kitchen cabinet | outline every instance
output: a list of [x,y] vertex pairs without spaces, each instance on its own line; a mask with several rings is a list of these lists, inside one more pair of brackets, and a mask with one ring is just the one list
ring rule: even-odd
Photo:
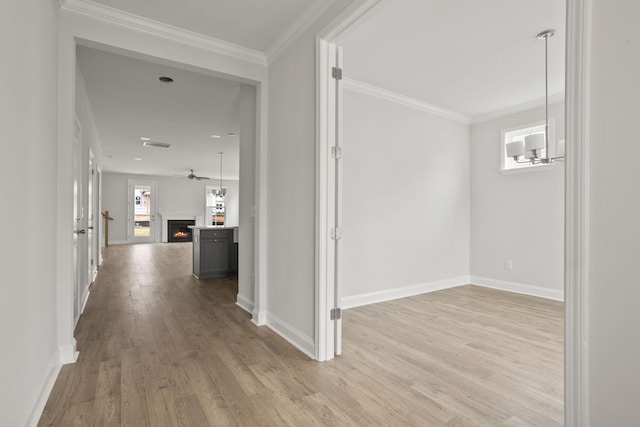
[[236,227],[191,227],[193,230],[193,274],[197,279],[217,278],[235,275],[237,271],[237,239],[233,238],[238,235]]

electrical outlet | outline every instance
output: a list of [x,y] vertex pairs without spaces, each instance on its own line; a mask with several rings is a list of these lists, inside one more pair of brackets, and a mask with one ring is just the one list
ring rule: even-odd
[[513,268],[513,264],[512,260],[505,260],[505,269],[508,270],[512,270]]

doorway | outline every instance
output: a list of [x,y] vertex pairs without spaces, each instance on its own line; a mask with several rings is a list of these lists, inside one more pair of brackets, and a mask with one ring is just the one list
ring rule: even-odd
[[[359,9],[346,19],[344,23],[329,29],[320,35],[318,44],[319,60],[319,105],[318,154],[318,217],[318,263],[320,267],[317,279],[318,288],[317,309],[318,330],[330,331],[334,326],[331,312],[340,305],[333,305],[329,295],[340,292],[335,286],[340,284],[340,268],[338,252],[333,250],[335,235],[335,230],[339,231],[340,223],[334,220],[339,202],[335,199],[341,195],[335,188],[332,181],[334,174],[332,160],[335,135],[339,135],[340,129],[335,125],[340,121],[334,116],[341,107],[335,100],[335,86],[345,83],[339,79],[336,83],[332,70],[336,65],[331,50],[335,51],[344,38],[348,28],[351,24],[364,16],[380,2],[367,2],[367,6]],[[331,358],[338,353],[334,351],[335,344],[328,333],[318,333],[316,347],[321,357]],[[382,194],[390,194],[396,198],[406,188],[397,186],[386,190],[382,182],[380,185],[370,184],[372,194],[380,190]],[[389,142],[388,151],[383,151],[390,157],[397,158],[392,146],[397,132],[387,136]],[[395,97],[395,103],[407,105],[412,101],[405,97]],[[556,234],[561,242],[563,234],[567,234],[569,230],[561,230]],[[511,263],[507,263],[503,260],[500,269],[508,270]],[[562,292],[564,278],[560,272],[559,292]],[[388,94],[381,90],[377,90],[378,99]],[[442,282],[435,285],[446,287],[453,284]],[[559,199],[568,200],[569,195],[562,194]],[[344,231],[345,236],[354,231],[350,229]],[[455,194],[455,191],[446,191],[446,195]],[[425,153],[419,153],[418,158],[424,158]],[[460,281],[470,279],[460,276]],[[345,150],[345,161],[349,158]],[[362,162],[362,156],[358,156],[358,161]],[[562,261],[562,253],[557,258]],[[440,154],[437,149],[432,152]],[[561,44],[563,40],[555,40]],[[564,218],[560,215],[561,223]],[[385,220],[381,215],[380,220]]]
[[[267,171],[266,167],[267,109],[267,84],[268,78],[266,64],[255,61],[255,55],[242,52],[231,61],[229,51],[217,45],[190,45],[193,54],[185,56],[185,48],[189,49],[183,39],[167,39],[165,35],[140,23],[128,23],[123,26],[128,29],[123,32],[121,22],[106,21],[97,16],[86,15],[62,6],[61,19],[65,22],[60,27],[60,41],[58,48],[59,73],[58,122],[58,186],[60,190],[57,205],[60,218],[73,218],[73,148],[71,143],[74,135],[73,121],[76,99],[76,48],[80,45],[122,53],[139,58],[151,58],[155,61],[241,82],[253,91],[253,121],[244,134],[252,136],[253,144],[243,145],[250,156],[245,169],[247,188],[240,191],[247,196],[241,203],[249,214],[246,219],[246,233],[241,233],[240,240],[245,252],[240,255],[251,268],[239,285],[242,295],[238,295],[238,304],[252,314],[254,323],[261,325],[266,323],[266,205]],[[61,227],[57,248],[58,253],[57,302],[58,346],[60,350],[60,360],[64,363],[73,362],[77,356],[74,335],[74,271],[73,255],[75,222],[70,222]],[[104,171],[103,165],[98,158],[96,166]],[[102,26],[93,25],[96,19],[102,22]],[[129,204],[123,197],[122,204]],[[100,158],[109,155],[102,152]],[[150,227],[154,219],[150,218]],[[127,229],[133,222],[128,222]],[[83,277],[87,274],[84,268]]]

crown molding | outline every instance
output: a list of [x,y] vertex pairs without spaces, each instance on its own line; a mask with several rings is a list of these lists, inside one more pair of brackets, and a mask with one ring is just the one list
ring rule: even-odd
[[272,63],[277,57],[307,29],[312,25],[316,18],[330,7],[336,0],[316,0],[308,6],[294,23],[282,32],[266,51],[266,59],[268,63]]
[[245,61],[266,66],[267,62],[265,54],[261,52],[211,37],[207,36],[126,12],[88,0],[59,0],[62,10],[121,26],[163,37],[181,43],[204,49]]
[[[470,125],[476,124],[518,113],[545,106],[545,98],[541,98],[536,100],[501,109],[471,117]],[[549,96],[548,101],[549,105],[559,103],[564,101],[564,93],[561,93]]]
[[361,24],[374,15],[392,0],[356,0],[339,15],[322,31],[318,34],[318,38],[340,45],[342,40],[358,28]]
[[413,98],[409,97],[359,81],[345,78],[343,81],[343,88],[351,90],[369,95],[412,108],[423,111],[468,125],[472,122],[468,116]]

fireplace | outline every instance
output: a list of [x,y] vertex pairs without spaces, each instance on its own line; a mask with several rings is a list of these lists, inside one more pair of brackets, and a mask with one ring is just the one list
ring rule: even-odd
[[195,220],[167,220],[167,242],[192,242],[192,230],[187,226],[191,226],[195,225]]

